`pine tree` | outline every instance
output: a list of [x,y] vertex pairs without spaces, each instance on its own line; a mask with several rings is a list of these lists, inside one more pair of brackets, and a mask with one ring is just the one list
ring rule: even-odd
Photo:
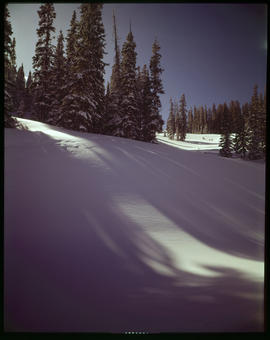
[[167,122],[167,131],[169,139],[174,139],[175,129],[175,118],[173,104],[171,97],[170,100],[170,111],[169,116]]
[[192,133],[199,133],[200,131],[200,120],[199,111],[195,105],[194,106],[194,115],[192,129]]
[[150,60],[150,75],[152,91],[153,99],[153,112],[155,113],[157,121],[159,122],[157,126],[157,132],[162,132],[162,127],[164,123],[164,122],[160,113],[161,104],[159,96],[160,94],[164,94],[163,83],[162,85],[161,75],[164,70],[162,68],[160,64],[161,54],[159,53],[160,49],[160,46],[157,40],[156,38],[152,46],[152,56]]
[[188,133],[192,133],[193,129],[192,126],[193,128],[193,117],[192,108],[190,108],[188,112],[188,116],[187,131]]
[[249,112],[246,110],[245,112],[244,106],[241,112],[240,110],[240,113],[236,122],[237,125],[235,127],[236,131],[233,142],[234,146],[234,151],[242,157],[240,158],[246,158],[248,142],[247,137],[247,131],[245,119],[245,114]]
[[60,110],[62,102],[66,93],[66,80],[67,70],[66,59],[64,55],[64,37],[61,29],[58,38],[57,45],[55,53],[53,57],[52,68],[52,76],[51,78],[52,82],[52,86],[54,90],[55,95],[52,104],[50,119],[48,122],[54,125],[58,123],[61,117],[60,114]]
[[25,76],[24,72],[23,63],[19,68],[17,74],[15,86],[16,91],[15,102],[15,106],[14,110],[16,113],[20,105],[20,113],[22,117],[23,115],[22,108],[25,106],[21,104],[22,100],[24,103],[26,93],[25,84]]
[[13,100],[12,93],[15,88],[15,79],[13,75],[13,54],[12,56],[13,50],[11,37],[12,35],[12,29],[11,24],[9,20],[10,15],[6,4],[5,3],[4,22],[4,72],[4,127],[16,127],[17,123],[16,119],[14,119],[11,115],[13,108]]
[[217,124],[217,113],[215,104],[213,104],[212,107],[212,132],[210,133],[216,133],[214,134],[218,133]]
[[262,93],[260,93],[259,96],[259,112],[258,126],[260,142],[260,149],[263,155],[265,156],[266,150],[266,107],[265,94],[264,97]]
[[74,94],[77,78],[75,72],[75,63],[77,55],[77,42],[79,39],[78,34],[79,24],[76,18],[76,11],[74,10],[68,31],[66,41],[66,65],[65,84],[63,88],[64,97],[61,102],[61,107],[60,105],[58,120],[56,123],[58,125],[70,129],[75,129],[76,125],[75,123],[76,119],[76,115],[80,108],[74,98],[76,97]]
[[35,86],[34,91],[34,116],[39,120],[45,122],[49,121],[52,107],[52,103],[54,95],[52,87],[52,66],[54,50],[52,43],[53,36],[52,35],[55,30],[53,26],[53,21],[56,16],[53,4],[51,3],[44,3],[38,12],[39,18],[39,28],[37,29],[38,41],[36,44],[35,52],[35,56],[33,57],[34,79]]
[[179,111],[178,105],[176,103],[175,108],[176,106],[175,115],[175,128],[176,140],[179,141],[180,139],[181,127],[181,123]]
[[122,118],[123,114],[121,104],[122,99],[121,82],[121,58],[118,43],[117,29],[116,24],[116,19],[113,11],[113,21],[114,43],[114,50],[115,54],[114,59],[114,64],[112,68],[112,73],[110,81],[110,89],[109,96],[110,94],[110,99],[107,104],[106,114],[104,118],[105,132],[107,134],[119,136],[122,136]]
[[[105,37],[104,28],[102,22],[102,4],[94,3],[83,3],[80,8],[81,12],[81,16],[75,42],[75,54],[73,59],[69,68],[70,77],[68,83],[68,90],[61,107],[61,123],[72,129],[93,132],[100,132],[102,128],[102,120],[104,112],[104,98],[105,94],[104,81],[104,72],[105,64],[103,60],[105,41]],[[68,43],[71,38],[69,37]],[[73,20],[73,26],[75,21]]]
[[219,152],[221,156],[226,157],[231,157],[232,155],[232,143],[230,131],[231,127],[230,128],[231,120],[231,116],[228,108],[226,103],[224,103],[223,108],[223,118],[221,124],[221,136],[219,145],[221,148]]
[[148,142],[156,142],[156,132],[158,131],[158,127],[159,121],[156,112],[153,107],[153,95],[151,89],[151,82],[148,69],[146,65],[144,65],[141,75],[141,79],[142,93],[141,100],[142,98],[141,115],[141,124],[142,140]]
[[33,84],[31,71],[29,71],[28,77],[26,82],[25,97],[25,101],[24,110],[25,108],[24,116],[27,118],[31,118],[32,112],[32,102],[33,98],[32,89]]
[[207,133],[208,131],[208,123],[207,119],[208,113],[208,109],[206,105],[205,106],[203,112],[203,122],[202,133]]
[[186,136],[187,125],[186,122],[186,103],[185,96],[183,93],[180,99],[180,123],[181,127],[180,134],[180,140],[183,141],[185,140]]
[[216,128],[217,134],[222,134],[222,123],[223,119],[224,107],[222,104],[220,104],[217,106],[216,115],[217,119],[216,120]]
[[121,71],[122,104],[123,116],[122,114],[121,127],[120,136],[133,139],[137,139],[139,134],[138,127],[136,124],[137,120],[138,111],[138,107],[136,97],[136,56],[137,54],[135,50],[137,44],[134,42],[133,35],[130,28],[130,32],[128,33],[126,41],[123,45],[121,53],[122,54]]
[[67,72],[68,74],[71,70],[71,66],[74,62],[76,55],[76,41],[78,38],[78,24],[76,16],[76,12],[74,9],[72,17],[70,24],[70,27],[67,32],[66,45]]
[[261,133],[259,110],[258,85],[254,86],[253,94],[249,108],[248,129],[249,140],[248,144],[248,148],[249,152],[248,155],[249,159],[254,160],[258,159],[262,157],[262,149],[260,143],[260,131]]

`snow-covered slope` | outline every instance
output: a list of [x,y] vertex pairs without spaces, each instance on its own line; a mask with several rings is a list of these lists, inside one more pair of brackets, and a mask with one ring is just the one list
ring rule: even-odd
[[163,143],[151,144],[114,137],[69,131],[33,121],[20,119],[28,128],[28,132],[6,128],[5,135],[5,296],[5,329],[9,331],[124,332],[263,331],[264,233],[264,213],[265,169],[263,163],[222,158],[215,154],[185,151]]
[[163,133],[161,133],[157,135],[157,141],[162,142],[173,146],[184,150],[188,150],[192,151],[196,150],[205,150],[210,151],[214,153],[218,153],[219,149],[220,134],[186,134],[186,136],[185,141],[170,140],[167,135],[166,138]]

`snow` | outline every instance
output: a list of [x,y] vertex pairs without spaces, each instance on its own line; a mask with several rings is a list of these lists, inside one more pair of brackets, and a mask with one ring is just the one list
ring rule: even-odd
[[214,153],[218,153],[219,148],[220,150],[219,143],[221,134],[186,134],[186,138],[185,141],[177,141],[176,139],[172,140],[169,139],[167,135],[165,138],[163,133],[159,133],[161,134],[157,134],[157,140],[164,143],[177,147],[184,150],[206,150],[211,151],[211,149]]
[[[35,121],[18,118],[29,130],[5,129],[5,214],[4,239],[5,331],[70,332],[212,332],[263,331],[265,166],[263,162],[253,162],[217,156],[219,135],[187,135],[187,142],[169,141],[160,133],[158,144],[146,143],[122,138],[70,131]],[[192,145],[191,151],[181,150]],[[211,147],[212,153],[203,153]]]

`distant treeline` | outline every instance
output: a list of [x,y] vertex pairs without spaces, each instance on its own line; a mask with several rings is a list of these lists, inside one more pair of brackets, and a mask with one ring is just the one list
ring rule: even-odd
[[222,135],[220,144],[221,148],[220,153],[222,156],[231,157],[233,151],[244,158],[255,159],[259,159],[265,157],[266,147],[266,94],[258,93],[258,86],[255,84],[250,102],[240,105],[239,101],[231,101],[228,106],[226,102],[217,106],[214,103],[211,109],[206,106],[195,107],[187,112],[186,107],[185,95],[181,95],[180,105],[176,102],[170,101],[170,111],[167,123],[167,134],[170,139],[185,140],[186,133],[213,133]]

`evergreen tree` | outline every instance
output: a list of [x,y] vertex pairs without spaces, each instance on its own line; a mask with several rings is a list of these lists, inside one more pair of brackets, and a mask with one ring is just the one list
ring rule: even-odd
[[235,127],[236,131],[235,136],[233,141],[234,147],[234,151],[242,157],[240,158],[245,158],[248,150],[247,147],[248,146],[247,133],[245,118],[245,113],[248,113],[248,111],[244,112],[245,111],[241,112],[241,110],[236,123],[237,124]]
[[34,115],[39,121],[47,122],[51,119],[50,115],[52,107],[52,103],[54,95],[52,87],[52,66],[54,50],[54,46],[52,44],[52,35],[55,30],[53,26],[53,21],[56,16],[53,4],[51,3],[44,3],[38,12],[39,18],[39,28],[37,29],[38,41],[36,44],[35,52],[35,56],[33,57],[34,79],[35,86],[34,91]]
[[77,43],[79,39],[78,34],[79,24],[76,18],[76,11],[74,10],[68,31],[66,41],[66,65],[65,84],[63,88],[63,92],[64,96],[61,102],[61,107],[60,105],[58,120],[56,124],[69,129],[79,129],[79,125],[76,122],[76,115],[79,110],[79,106],[77,102],[75,94],[75,90],[77,79],[75,72],[75,63],[77,56]]
[[61,114],[60,119],[61,123],[72,129],[93,132],[101,132],[102,126],[102,120],[104,112],[104,98],[105,94],[104,81],[104,72],[105,64],[103,60],[105,41],[105,35],[102,20],[102,4],[94,3],[83,3],[80,8],[81,12],[81,16],[75,42],[75,56],[71,63],[69,70],[70,76],[68,90],[61,107]]
[[239,124],[238,121],[240,119],[241,111],[241,107],[239,101],[231,101],[229,106],[229,110],[231,114],[232,119],[231,126],[231,131],[232,133],[236,133],[237,132],[237,128]]
[[21,104],[22,100],[24,103],[26,93],[25,84],[25,76],[24,72],[23,63],[18,70],[16,79],[15,88],[16,89],[15,104],[14,110],[16,113],[20,105],[20,113],[22,117],[23,115],[22,108],[24,108],[24,105]]
[[263,155],[265,155],[266,151],[266,107],[265,94],[264,97],[262,93],[260,93],[259,96],[259,112],[258,126],[260,142],[260,149]]
[[199,133],[200,131],[200,120],[199,111],[195,105],[194,108],[194,115],[192,129],[192,133]]
[[180,140],[181,126],[180,114],[179,113],[178,105],[176,105],[175,116],[175,128],[176,140],[178,141]]
[[231,157],[232,155],[232,144],[230,131],[231,127],[230,128],[231,120],[231,116],[228,108],[226,103],[224,103],[223,108],[223,118],[221,124],[221,136],[219,146],[221,147],[220,152],[219,150],[221,156],[226,157]]
[[28,77],[26,83],[25,95],[25,99],[24,104],[25,102],[24,109],[25,109],[24,116],[27,118],[31,118],[32,112],[32,99],[33,101],[32,88],[33,84],[31,71],[29,71]]
[[150,60],[150,75],[152,91],[153,99],[153,111],[157,117],[155,118],[158,122],[157,128],[157,132],[162,132],[162,127],[164,123],[164,122],[160,113],[161,104],[159,96],[160,94],[164,94],[163,83],[162,85],[161,75],[163,71],[160,64],[161,55],[159,51],[160,51],[160,46],[157,40],[156,38],[152,46],[152,56]]
[[122,51],[121,72],[122,104],[123,116],[122,114],[120,136],[133,139],[137,139],[139,132],[137,124],[138,108],[136,96],[136,56],[137,54],[135,50],[137,44],[134,42],[133,35],[130,28],[130,31],[127,36],[126,42],[123,44]]
[[64,55],[64,37],[61,29],[58,38],[56,50],[53,58],[52,67],[52,86],[54,90],[55,95],[52,104],[50,119],[47,121],[52,124],[57,124],[61,118],[60,114],[60,110],[62,102],[66,93],[66,80],[67,70],[66,59]]
[[107,107],[106,114],[104,118],[105,132],[107,134],[119,136],[123,136],[122,129],[122,118],[123,114],[121,104],[122,99],[121,82],[121,60],[118,42],[117,30],[116,23],[116,19],[113,11],[113,21],[114,43],[114,50],[115,54],[114,59],[114,64],[112,68],[112,73],[110,81],[110,93],[109,91],[110,98],[107,102]]
[[156,112],[153,107],[153,95],[151,89],[151,82],[148,69],[145,64],[141,73],[141,90],[142,88],[141,97],[141,119],[140,123],[141,129],[141,136],[143,141],[150,142],[156,142],[156,137],[157,128],[159,121]]
[[67,32],[66,45],[66,54],[67,72],[68,75],[71,70],[71,66],[74,62],[76,55],[76,42],[78,38],[78,24],[76,16],[76,12],[74,9],[70,25],[70,27]]
[[189,133],[193,133],[193,117],[192,108],[190,108],[188,112],[188,116],[187,131]]
[[12,29],[11,24],[9,20],[10,15],[6,4],[5,3],[4,22],[4,79],[4,127],[16,127],[17,123],[16,119],[14,119],[11,115],[13,108],[13,100],[12,93],[15,88],[15,78],[13,75],[13,62],[12,57],[13,50],[11,36],[12,38]]
[[183,141],[185,140],[186,136],[187,125],[186,122],[186,103],[185,96],[183,93],[180,100],[180,123],[181,127],[180,134],[180,140]]
[[248,129],[249,140],[248,145],[249,154],[248,155],[249,159],[254,160],[258,159],[262,157],[262,149],[260,143],[260,134],[261,130],[260,123],[259,108],[258,87],[256,84],[254,87],[253,94],[249,108]]
[[203,111],[203,122],[202,133],[207,133],[208,131],[208,120],[207,122],[208,110],[206,104]]
[[175,129],[175,118],[173,104],[171,97],[170,100],[170,111],[169,116],[167,122],[167,132],[169,139],[174,139]]
[[217,122],[217,113],[215,104],[213,104],[212,107],[212,129],[211,133],[216,133],[214,134],[218,133]]
[[217,106],[216,115],[217,119],[216,120],[216,128],[217,134],[222,134],[222,123],[223,119],[224,107],[222,104],[220,104]]

